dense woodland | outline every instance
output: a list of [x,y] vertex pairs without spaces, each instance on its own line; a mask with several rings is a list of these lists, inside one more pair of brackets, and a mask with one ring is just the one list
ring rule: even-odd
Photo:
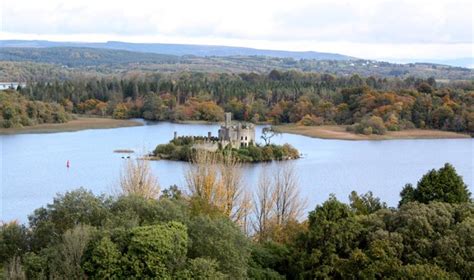
[[[205,158],[185,173],[187,185],[183,192],[175,186],[164,190],[158,198],[157,186],[146,172],[147,168],[143,163],[132,164],[121,181],[122,193],[118,196],[95,195],[84,189],[74,190],[57,196],[51,204],[37,209],[29,217],[28,226],[12,222],[0,225],[0,258],[6,278],[13,279],[254,279],[468,279],[474,275],[474,208],[467,187],[451,165],[447,164],[439,170],[432,170],[422,177],[416,186],[407,185],[402,192],[399,207],[389,208],[371,193],[360,195],[354,192],[349,195],[349,203],[343,203],[333,196],[317,206],[304,218],[297,218],[301,204],[291,167],[283,164],[276,173],[262,172],[258,186],[252,186],[252,203],[246,207],[234,199],[222,201],[227,195],[221,192],[235,183],[235,164],[221,164],[210,169]],[[216,174],[225,174],[216,182]],[[137,184],[137,178],[147,182]]]
[[474,81],[464,81],[443,83],[431,78],[427,79],[407,78],[402,80],[370,77],[366,78],[355,75],[349,77],[292,71],[284,72],[274,70],[267,74],[223,74],[191,73],[185,72],[174,74],[139,74],[125,78],[79,78],[62,81],[28,83],[27,87],[20,90],[21,94],[31,100],[60,103],[68,113],[89,114],[119,118],[142,117],[149,120],[194,120],[221,121],[224,111],[232,112],[235,119],[252,122],[291,123],[307,125],[337,124],[350,126],[349,130],[367,134],[383,134],[387,131],[393,131],[414,128],[428,128],[470,133],[474,133]]
[[0,91],[0,128],[11,128],[35,125],[46,123],[63,123],[68,121],[72,117],[65,110],[63,106],[57,103],[36,101],[32,101],[21,95],[13,91]]
[[[54,67],[54,71],[60,73],[64,77],[72,71],[86,75],[94,72],[100,75],[108,74],[121,75],[140,72],[145,73],[175,73],[185,71],[215,73],[267,73],[274,69],[281,71],[290,71],[290,70],[325,73],[341,76],[349,76],[355,73],[366,77],[371,76],[397,78],[406,78],[412,76],[426,79],[430,77],[447,80],[467,80],[472,79],[474,70],[466,68],[427,63],[398,64],[379,61],[353,58],[340,55],[319,53],[315,56],[319,59],[312,59],[314,52],[308,56],[299,54],[294,58],[282,53],[274,52],[256,55],[242,54],[241,50],[234,54],[230,52],[225,55],[219,55],[215,48],[208,55],[198,52],[192,56],[193,51],[181,53],[186,55],[178,55],[120,50],[121,46],[116,46],[111,49],[106,49],[86,47],[70,47],[65,47],[27,48],[29,47],[14,48],[0,47],[0,71],[3,75],[3,79],[11,79],[25,81],[30,79],[46,81],[52,81],[46,76],[38,76],[27,67],[33,63],[40,63],[34,71],[42,72],[44,67]],[[8,69],[3,67],[9,63],[16,63],[16,69]]]
[[45,63],[65,65],[69,67],[81,67],[93,65],[114,64],[145,63],[175,63],[179,62],[179,57],[177,56],[125,51],[126,50],[113,50],[86,48],[77,48],[58,47],[54,48],[0,48],[0,60],[7,61],[22,61],[43,62]]

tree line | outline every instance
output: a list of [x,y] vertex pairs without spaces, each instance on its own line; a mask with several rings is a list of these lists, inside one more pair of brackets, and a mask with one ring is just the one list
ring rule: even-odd
[[231,158],[217,161],[207,153],[200,153],[183,173],[186,181],[184,189],[173,186],[161,191],[157,179],[149,170],[148,162],[130,160],[124,168],[120,181],[120,194],[116,196],[96,195],[82,188],[57,196],[51,204],[37,209],[29,217],[29,226],[11,222],[0,226],[0,261],[7,279],[119,279],[123,278],[142,279],[160,278],[169,279],[357,279],[361,278],[376,279],[468,279],[474,274],[474,207],[467,187],[452,165],[448,164],[438,170],[432,170],[422,177],[416,186],[407,185],[402,192],[399,207],[389,208],[371,193],[359,194],[351,192],[348,203],[343,203],[333,196],[310,211],[306,219],[301,219],[305,205],[299,194],[296,170],[289,164],[278,165],[276,171],[266,168],[261,172],[258,184],[251,189],[243,186],[241,164]]
[[56,103],[29,100],[25,97],[11,90],[0,91],[0,128],[14,128],[34,125],[46,123],[63,123],[69,121],[71,117],[60,104]]
[[[197,55],[185,55],[189,50],[183,51],[179,56],[156,53],[129,51],[114,49],[106,49],[76,46],[72,47],[62,47],[28,48],[0,47],[0,67],[5,66],[2,70],[2,75],[7,80],[11,79],[24,81],[28,79],[47,81],[53,81],[53,74],[65,80],[69,75],[114,75],[118,76],[135,75],[139,73],[152,73],[161,72],[174,73],[182,71],[216,73],[233,73],[250,72],[267,73],[274,69],[281,71],[295,70],[307,72],[318,72],[344,76],[358,73],[363,76],[373,76],[405,78],[411,76],[423,78],[435,77],[436,79],[453,80],[472,80],[473,69],[428,63],[420,63],[398,64],[380,61],[359,59],[330,55],[319,55],[318,59],[300,56],[295,58],[287,57],[288,53],[280,53],[274,58],[275,51],[269,56],[244,54],[223,56],[222,54],[217,56],[205,55],[201,52]],[[49,76],[41,74],[48,68]],[[7,67],[10,63],[15,63],[15,68]]]
[[224,111],[232,112],[235,119],[254,122],[291,123],[310,125],[336,124],[349,126],[349,130],[367,134],[382,134],[386,132],[414,128],[428,128],[470,133],[474,133],[474,81],[441,83],[432,78],[427,79],[407,78],[403,80],[371,77],[364,78],[357,75],[349,76],[337,76],[326,74],[274,70],[267,74],[245,73],[240,74],[190,73],[184,72],[172,74],[140,74],[126,78],[76,78],[65,81],[43,82],[32,82],[19,91],[31,100],[60,103],[68,112],[83,114],[93,114],[121,118],[142,117],[149,120],[195,120],[218,121],[222,120]]

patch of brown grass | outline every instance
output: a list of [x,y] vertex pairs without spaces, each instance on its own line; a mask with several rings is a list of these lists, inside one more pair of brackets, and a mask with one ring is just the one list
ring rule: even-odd
[[37,133],[44,133],[65,132],[76,131],[88,129],[94,129],[115,128],[122,127],[139,126],[144,124],[137,121],[129,120],[120,120],[108,118],[100,118],[78,117],[79,118],[70,121],[66,123],[44,124],[37,125],[19,128],[0,128],[0,134],[14,134]]
[[281,125],[276,127],[280,132],[286,133],[297,134],[316,138],[329,139],[352,140],[379,140],[402,139],[430,139],[453,138],[470,138],[470,136],[466,134],[446,131],[436,130],[414,129],[398,131],[389,131],[384,135],[364,135],[346,131],[346,126],[340,125],[309,126],[290,125]]

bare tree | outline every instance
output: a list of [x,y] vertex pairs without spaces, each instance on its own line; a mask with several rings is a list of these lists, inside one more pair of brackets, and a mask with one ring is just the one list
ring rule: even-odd
[[63,276],[70,279],[87,279],[87,278],[81,266],[81,259],[83,255],[85,249],[87,245],[91,238],[91,233],[92,227],[85,225],[79,225],[65,232],[63,236],[63,240],[61,244],[58,248],[60,257],[61,255],[60,266],[58,268]]
[[272,126],[268,127],[264,127],[262,130],[262,134],[261,137],[264,141],[266,146],[271,144],[271,138],[273,138],[275,136],[280,134],[280,133],[277,129]]
[[273,219],[273,212],[275,201],[275,195],[274,186],[271,178],[269,173],[268,166],[265,166],[260,174],[259,178],[258,187],[256,192],[254,196],[254,216],[253,229],[257,235],[257,239],[260,241],[267,239],[269,229]]
[[185,177],[188,190],[191,196],[196,196],[209,203],[216,202],[216,197],[220,197],[218,186],[218,177],[217,162],[215,154],[202,150],[198,150],[193,156],[191,163],[187,167],[185,171]]
[[153,174],[150,167],[149,162],[145,160],[135,159],[137,160],[128,160],[124,167],[120,177],[120,184],[121,192],[126,195],[131,194],[141,196],[145,198],[158,198],[160,191],[160,187],[157,178]]
[[247,203],[245,196],[245,191],[243,187],[242,176],[242,166],[240,162],[234,157],[229,154],[223,157],[219,164],[220,182],[219,181],[220,186],[223,190],[223,207],[226,214],[230,216],[233,220],[240,221],[243,217],[247,209],[246,205]]
[[245,191],[242,181],[242,165],[236,158],[231,155],[220,156],[216,154],[201,150],[197,150],[193,158],[192,163],[185,171],[185,175],[187,186],[191,196],[196,196],[219,209],[233,220],[242,224],[249,212],[251,201]]
[[301,216],[305,207],[305,201],[300,199],[297,174],[296,173],[293,163],[289,162],[279,163],[275,170],[274,179],[274,197],[275,195],[274,212],[277,226],[282,226],[291,221],[298,220]]
[[240,225],[242,229],[246,234],[250,234],[250,231],[249,226],[251,225],[251,221],[250,216],[252,209],[252,197],[251,192],[245,190],[243,193],[242,199],[240,200],[238,210],[238,215],[235,215],[234,220]]
[[20,280],[26,279],[26,276],[21,264],[21,260],[19,256],[14,256],[6,266],[5,274],[4,275],[5,279]]

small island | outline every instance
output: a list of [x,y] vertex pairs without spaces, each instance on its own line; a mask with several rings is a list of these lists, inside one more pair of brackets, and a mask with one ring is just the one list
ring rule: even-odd
[[251,163],[262,162],[277,160],[287,160],[299,158],[299,151],[289,144],[279,145],[271,144],[269,140],[279,132],[269,128],[264,128],[262,132],[262,138],[265,142],[264,146],[255,142],[255,127],[253,124],[233,123],[231,119],[231,113],[225,113],[225,122],[218,131],[218,137],[214,137],[210,131],[207,137],[201,136],[177,136],[177,132],[174,133],[174,138],[167,144],[159,144],[150,156],[150,159],[163,159],[185,161],[191,161],[195,152],[200,150],[221,155],[231,155],[241,162]]

